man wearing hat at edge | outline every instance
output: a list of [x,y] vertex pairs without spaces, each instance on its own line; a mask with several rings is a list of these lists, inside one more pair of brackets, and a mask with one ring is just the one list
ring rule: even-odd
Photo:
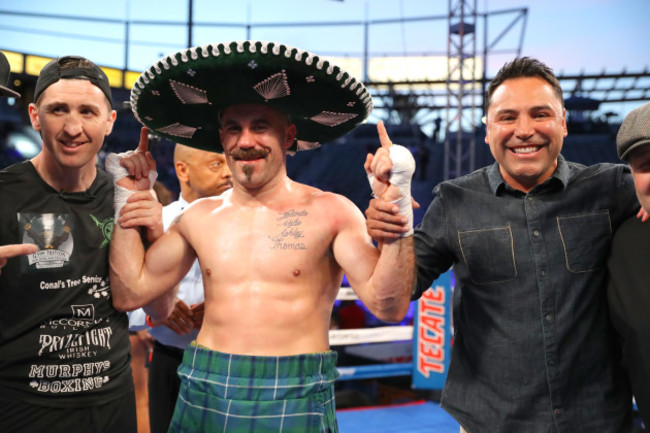
[[[3,204],[0,216],[0,244],[19,244],[27,255],[8,259],[0,275],[0,426],[1,432],[136,432],[136,419],[133,383],[129,360],[128,321],[126,315],[113,307],[108,276],[108,253],[113,225],[113,185],[109,175],[96,167],[97,153],[114,125],[116,113],[111,107],[111,92],[107,77],[95,64],[81,57],[67,56],[52,60],[42,69],[36,83],[33,103],[28,106],[32,127],[42,135],[42,151],[33,158],[0,171],[0,199]],[[150,240],[162,234],[160,205],[144,191],[138,217],[140,222],[147,225]]]
[[[22,96],[19,93],[9,88],[10,74],[10,65],[5,55],[0,50],[0,96],[5,96],[15,98],[19,98]],[[38,249],[32,244],[17,244],[13,245],[4,245],[0,246],[0,270],[6,264],[7,259],[21,255],[33,253]]]
[[[650,225],[641,220],[647,220],[647,214],[644,218],[631,217],[624,222],[614,235],[611,254],[609,260],[610,281],[608,287],[608,298],[611,319],[621,341],[623,361],[636,401],[640,413],[646,426],[650,425],[650,314],[650,275],[648,255],[648,249],[650,245]],[[617,149],[619,157],[630,166],[638,199],[646,212],[650,214],[650,103],[646,103],[628,114],[621,126],[617,135]]]
[[13,90],[9,87],[10,75],[10,65],[5,55],[0,50],[0,96],[5,96],[15,98],[20,98],[21,96],[19,93]]
[[[111,277],[116,308],[128,311],[163,295],[169,299],[168,308],[148,312],[155,318],[165,318],[174,301],[173,287],[199,257],[205,290],[204,322],[196,340],[186,350],[179,372],[182,383],[170,431],[287,432],[337,432],[333,387],[337,375],[335,353],[329,350],[328,331],[332,308],[344,273],[361,300],[381,321],[398,322],[408,310],[413,269],[411,232],[376,249],[367,234],[362,213],[347,198],[297,183],[286,177],[286,154],[294,147],[313,147],[319,142],[334,140],[360,123],[371,111],[371,98],[363,86],[339,68],[307,52],[275,43],[247,41],[196,47],[165,57],[144,72],[132,90],[132,106],[137,117],[149,128],[186,145],[224,152],[232,174],[233,188],[219,197],[196,200],[145,253],[137,230],[116,227],[111,248]],[[390,200],[399,200],[405,212],[411,212],[410,181],[415,166],[412,156],[402,146],[392,146],[381,124],[379,128],[383,154],[396,153],[393,184],[378,183],[375,193]],[[146,178],[152,166],[145,161],[146,134],[142,134],[138,155],[116,164],[117,191],[150,188]],[[134,199],[115,198],[131,211],[139,203]],[[391,164],[390,158],[382,158],[377,170]]]

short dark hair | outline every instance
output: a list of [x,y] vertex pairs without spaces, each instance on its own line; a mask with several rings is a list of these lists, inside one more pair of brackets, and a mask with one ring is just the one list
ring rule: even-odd
[[57,62],[59,69],[64,70],[76,68],[92,69],[92,68],[96,67],[95,63],[85,58],[73,56],[67,56],[58,59]]
[[563,92],[559,82],[551,68],[540,61],[530,57],[519,57],[505,64],[498,72],[489,85],[485,97],[485,111],[487,114],[491,101],[491,97],[498,87],[506,80],[524,77],[540,77],[550,84],[559,100],[561,101],[562,107],[564,107]]

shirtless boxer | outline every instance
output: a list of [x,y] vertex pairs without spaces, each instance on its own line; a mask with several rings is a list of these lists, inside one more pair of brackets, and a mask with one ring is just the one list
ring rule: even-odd
[[[205,290],[205,320],[195,343],[188,348],[178,373],[183,381],[170,431],[198,431],[220,427],[230,431],[337,432],[332,387],[337,376],[335,354],[329,350],[328,331],[331,312],[344,273],[361,300],[381,321],[396,322],[403,318],[408,308],[414,268],[411,231],[398,239],[385,242],[379,252],[367,235],[363,215],[347,198],[292,181],[286,174],[286,155],[301,133],[295,113],[280,110],[265,101],[229,104],[220,111],[218,138],[233,176],[233,190],[218,197],[202,199],[192,204],[145,254],[138,231],[116,227],[111,245],[111,280],[116,308],[128,311],[161,296],[169,297],[168,308],[149,313],[164,318],[173,304],[173,286],[183,277],[196,257],[200,260]],[[117,184],[128,189],[147,189],[147,177],[154,164],[150,157],[145,158],[147,132],[143,132],[137,154],[123,162],[130,176],[116,175]],[[411,209],[410,199],[396,185],[376,183],[375,193],[389,200],[401,199],[405,213]],[[383,125],[378,126],[383,156],[393,152]],[[391,164],[390,159],[375,158],[375,173],[380,179]],[[410,171],[402,180],[409,183],[414,167],[410,154],[400,163],[409,166]],[[133,212],[139,202],[128,198],[122,210]],[[283,73],[290,77],[292,57],[279,55],[288,62]],[[196,63],[191,69],[200,76],[202,66]]]

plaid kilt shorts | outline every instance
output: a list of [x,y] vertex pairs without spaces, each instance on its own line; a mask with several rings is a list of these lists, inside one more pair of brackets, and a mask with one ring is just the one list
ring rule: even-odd
[[333,352],[274,357],[247,356],[222,353],[203,348],[193,343],[185,350],[183,361],[178,370],[181,385],[169,432],[207,432],[250,433],[254,432],[273,433],[338,433],[338,428],[335,414],[334,383],[339,374],[336,368],[337,353]]

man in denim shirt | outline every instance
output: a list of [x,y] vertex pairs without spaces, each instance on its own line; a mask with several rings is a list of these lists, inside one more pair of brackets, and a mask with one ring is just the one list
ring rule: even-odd
[[[567,128],[561,88],[551,69],[535,59],[519,58],[505,65],[491,83],[486,94],[487,118],[486,139],[497,163],[470,174],[438,185],[434,191],[436,196],[415,233],[417,277],[413,298],[417,300],[439,275],[453,267],[460,295],[454,312],[455,342],[441,404],[470,433],[575,433],[580,432],[617,433],[632,430],[631,396],[620,371],[606,305],[607,261],[613,231],[639,208],[628,167],[606,163],[588,167],[566,161],[560,154]],[[389,216],[394,206],[374,199],[367,212],[369,233],[376,239],[387,238],[400,231],[401,217]]]

